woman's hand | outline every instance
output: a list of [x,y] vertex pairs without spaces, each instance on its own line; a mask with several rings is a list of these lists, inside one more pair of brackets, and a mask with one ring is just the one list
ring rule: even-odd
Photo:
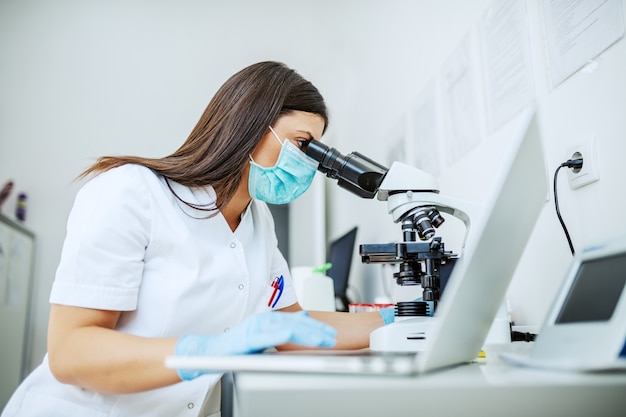
[[[289,343],[300,346],[330,348],[336,344],[336,332],[334,328],[326,324],[310,318],[307,312],[303,311],[292,313],[270,311],[254,315],[248,318],[243,322],[226,333],[218,335],[187,335],[180,338],[174,351],[176,356],[192,356],[215,355],[244,354],[263,351],[268,348]],[[193,379],[206,372],[193,370],[179,370],[180,377],[184,380]]]

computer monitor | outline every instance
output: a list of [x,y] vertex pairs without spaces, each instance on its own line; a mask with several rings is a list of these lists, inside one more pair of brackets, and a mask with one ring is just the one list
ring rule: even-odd
[[327,254],[327,262],[331,263],[331,268],[327,271],[327,275],[333,279],[336,302],[336,307],[337,311],[348,311],[350,301],[347,296],[348,284],[353,254],[355,249],[355,242],[358,227],[355,227],[348,232],[330,243]]

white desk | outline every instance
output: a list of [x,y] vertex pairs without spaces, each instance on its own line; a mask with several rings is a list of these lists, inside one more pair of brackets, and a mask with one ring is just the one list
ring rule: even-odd
[[343,417],[386,416],[396,417],[409,416],[499,417],[560,416],[575,417],[626,416],[626,373],[602,373],[586,374],[551,372],[511,367],[496,360],[478,362],[414,377],[394,377],[261,373],[240,372],[235,375],[234,417],[278,417],[339,416]]

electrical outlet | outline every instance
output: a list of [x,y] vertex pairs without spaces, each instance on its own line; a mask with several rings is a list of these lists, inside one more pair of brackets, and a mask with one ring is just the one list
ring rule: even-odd
[[576,189],[599,180],[599,173],[597,164],[596,147],[596,141],[595,137],[591,137],[588,141],[572,146],[568,150],[567,159],[583,158],[583,166],[579,169],[574,169],[568,168],[567,171],[570,187]]

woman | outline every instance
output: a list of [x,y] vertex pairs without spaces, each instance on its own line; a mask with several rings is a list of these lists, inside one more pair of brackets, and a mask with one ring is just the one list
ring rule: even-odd
[[295,295],[286,262],[278,250],[272,217],[265,203],[286,204],[308,189],[317,166],[300,148],[307,140],[320,139],[328,124],[325,104],[317,89],[294,71],[277,62],[261,62],[236,73],[219,89],[185,143],[174,154],[158,159],[135,157],[102,157],[81,175],[94,177],[80,189],[68,221],[67,235],[52,291],[47,354],[42,364],[20,385],[1,416],[158,416],[209,415],[220,408],[213,391],[220,374],[167,369],[163,361],[169,355],[231,354],[256,352],[275,345],[278,349],[314,347],[349,349],[367,347],[369,332],[393,319],[389,314],[367,313],[356,315],[331,312],[302,312]]

